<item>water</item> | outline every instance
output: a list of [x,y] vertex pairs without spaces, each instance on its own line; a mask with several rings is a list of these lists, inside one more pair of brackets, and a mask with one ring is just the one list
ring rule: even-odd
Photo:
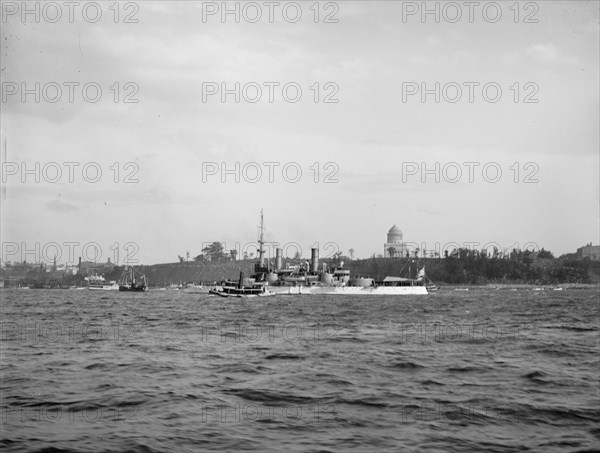
[[474,451],[589,451],[600,448],[598,289],[571,289],[563,291],[499,290],[443,291],[427,296],[364,298],[293,296],[240,300],[225,299],[167,291],[154,291],[144,294],[66,290],[3,290],[2,294],[2,445],[6,451],[145,452],[172,451]]

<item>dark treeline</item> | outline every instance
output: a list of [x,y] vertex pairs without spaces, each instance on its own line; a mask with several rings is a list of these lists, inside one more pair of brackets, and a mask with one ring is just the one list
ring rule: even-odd
[[574,255],[566,255],[555,259],[551,253],[543,250],[539,252],[520,251],[516,250],[505,256],[490,256],[477,250],[465,249],[458,249],[442,258],[373,258],[365,260],[358,260],[351,263],[353,274],[370,275],[381,278],[387,275],[407,276],[410,268],[410,276],[415,278],[417,270],[425,266],[427,278],[437,283],[458,284],[488,284],[492,283],[539,284],[576,283],[588,284],[600,282],[600,262],[580,258]]
[[[459,249],[438,258],[373,258],[354,260],[343,257],[345,264],[354,276],[367,276],[382,280],[386,276],[416,277],[418,270],[425,267],[427,278],[434,283],[455,285],[468,284],[474,285],[493,284],[534,284],[538,285],[567,283],[592,284],[600,283],[600,262],[581,258],[574,254],[554,258],[551,253],[546,251],[533,252],[515,250],[508,254],[490,256],[477,250]],[[201,282],[214,282],[229,278],[236,279],[241,271],[247,276],[252,275],[255,260],[243,260],[211,261],[192,261],[141,266],[136,266],[136,270],[146,275],[151,286],[164,286],[172,283]],[[85,286],[84,275],[76,275],[60,278],[51,278],[44,269],[30,271],[25,278],[11,280],[10,287],[19,284],[41,285],[55,287],[74,285]],[[104,274],[106,280],[119,280],[124,268],[118,265],[111,272]],[[301,265],[306,263],[306,259],[284,259],[284,265]],[[323,260],[330,268],[336,266],[337,260]]]

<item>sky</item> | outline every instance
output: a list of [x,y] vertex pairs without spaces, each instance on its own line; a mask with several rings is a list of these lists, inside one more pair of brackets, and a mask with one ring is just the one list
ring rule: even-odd
[[323,256],[352,249],[357,258],[383,253],[387,230],[395,224],[404,232],[404,239],[428,250],[445,250],[447,244],[549,249],[558,256],[588,243],[599,243],[599,3],[594,1],[482,2],[472,10],[463,2],[425,2],[430,13],[422,15],[422,1],[275,2],[131,2],[27,3],[2,1],[1,33],[2,261],[75,261],[79,258],[150,264],[177,261],[177,255],[196,257],[207,243],[218,241],[243,252],[256,241],[262,208],[268,241],[278,243],[292,256],[298,247],[305,257],[317,243]]

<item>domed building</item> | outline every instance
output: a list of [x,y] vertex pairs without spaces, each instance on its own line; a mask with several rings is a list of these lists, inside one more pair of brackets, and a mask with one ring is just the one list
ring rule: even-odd
[[403,233],[397,225],[393,225],[390,229],[387,234],[387,241],[384,245],[384,257],[405,257],[408,250],[407,245],[403,241]]

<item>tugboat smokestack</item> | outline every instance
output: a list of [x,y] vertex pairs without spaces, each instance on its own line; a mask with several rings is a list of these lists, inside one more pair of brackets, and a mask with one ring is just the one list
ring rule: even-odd
[[314,273],[318,272],[319,250],[318,248],[312,248],[311,251],[311,257],[310,270],[313,274]]
[[240,272],[239,280],[238,284],[238,288],[241,289],[243,287],[244,273],[242,272]]
[[282,254],[283,250],[281,248],[277,248],[276,251],[275,266],[275,270],[281,270],[283,266],[282,258]]

